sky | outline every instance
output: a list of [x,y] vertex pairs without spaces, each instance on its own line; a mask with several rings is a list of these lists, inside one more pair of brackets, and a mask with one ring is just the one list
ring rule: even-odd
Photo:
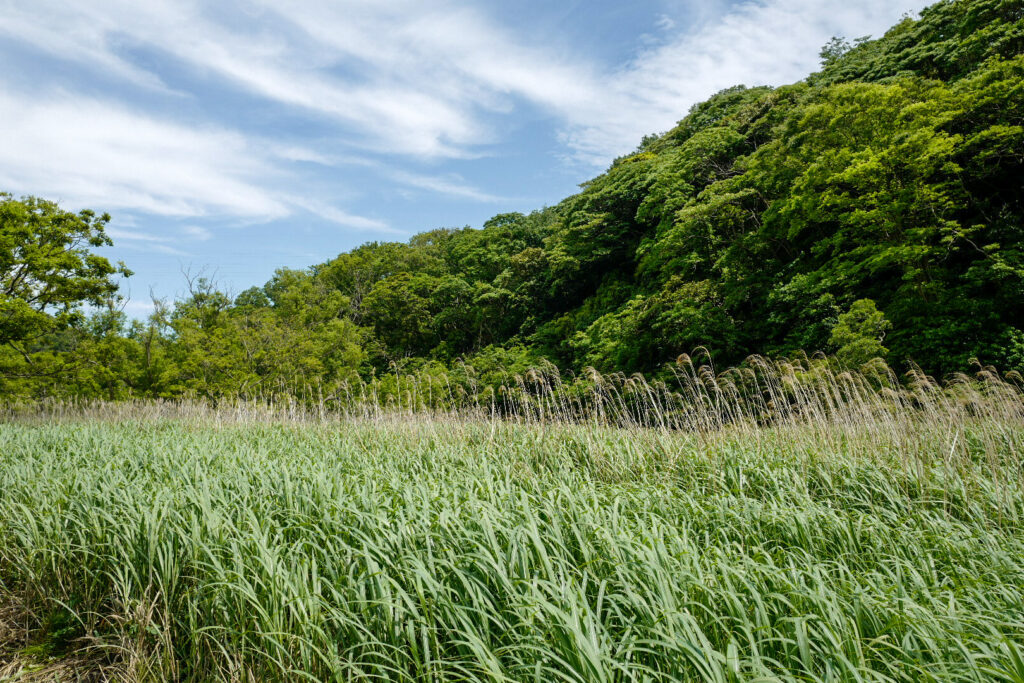
[[818,50],[833,36],[878,36],[905,15],[915,15],[926,3],[914,0],[533,0],[494,2],[479,0],[206,0],[0,0],[0,191],[55,200],[68,210],[87,208],[113,215],[107,230],[116,244],[103,255],[123,261],[136,273],[122,285],[128,315],[139,317],[151,310],[153,296],[174,300],[185,292],[186,275],[204,274],[231,294],[265,283],[279,267],[306,268],[368,241],[403,241],[417,232],[442,227],[479,227],[494,214],[552,206],[639,144],[644,135],[668,130],[695,104],[727,86],[791,84],[819,67]]

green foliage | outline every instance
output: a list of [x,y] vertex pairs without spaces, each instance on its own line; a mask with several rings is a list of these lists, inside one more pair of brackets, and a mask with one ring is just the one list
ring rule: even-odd
[[[29,658],[44,661],[54,658],[63,656],[73,649],[76,640],[82,638],[85,634],[81,621],[71,608],[60,605],[54,605],[49,613],[43,620],[38,636],[35,641],[22,649],[21,654]],[[71,605],[77,607],[78,600],[72,599]]]
[[932,79],[955,80],[969,74],[989,58],[1013,56],[1024,52],[1024,3],[1020,0],[942,0],[921,11],[919,21],[906,18],[877,41],[858,40],[853,48],[833,41],[822,51],[826,66],[816,78],[828,83],[848,81],[879,81],[910,74]]
[[421,274],[413,275],[403,272],[376,283],[362,302],[362,308],[367,322],[373,326],[378,337],[395,356],[423,355],[434,346],[435,340],[431,326],[432,317],[430,302],[431,292],[437,287],[438,279],[429,275]]
[[885,358],[889,350],[881,344],[886,334],[893,326],[877,308],[875,302],[869,299],[861,299],[853,303],[848,311],[839,316],[837,323],[831,333],[831,345],[836,348],[837,357],[840,361],[849,365],[861,365],[875,358]]
[[122,264],[115,265],[90,250],[112,244],[104,229],[110,218],[107,214],[99,216],[88,210],[75,214],[60,209],[56,204],[33,197],[16,200],[10,194],[0,193],[0,345],[14,345],[23,353],[26,345],[81,319],[82,304],[102,305],[115,297],[118,287],[112,276],[130,276],[130,271]]
[[734,354],[740,332],[736,323],[724,309],[723,302],[713,283],[708,281],[694,282],[678,277],[668,281],[660,293],[647,297],[637,296],[621,307],[597,319],[583,332],[578,332],[572,343],[580,353],[582,363],[603,371],[621,370],[627,372],[650,370],[652,359],[671,357],[676,350],[704,347],[717,357],[727,357]]

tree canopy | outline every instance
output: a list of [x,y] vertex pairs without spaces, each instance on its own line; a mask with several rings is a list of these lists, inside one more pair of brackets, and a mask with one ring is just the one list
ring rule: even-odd
[[0,193],[0,344],[16,348],[25,356],[29,347],[47,334],[68,326],[80,318],[84,304],[102,306],[116,300],[118,285],[113,276],[132,274],[122,263],[112,264],[105,258],[92,252],[94,248],[110,245],[111,241],[104,230],[111,217],[106,214],[98,216],[89,209],[76,214],[60,209],[55,203],[32,197],[17,199],[6,193]]

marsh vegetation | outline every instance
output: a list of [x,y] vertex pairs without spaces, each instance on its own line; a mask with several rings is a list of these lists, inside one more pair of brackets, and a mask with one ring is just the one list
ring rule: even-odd
[[[1024,408],[1018,386],[989,371],[940,386],[926,380],[858,394],[876,378],[766,361],[761,373],[760,414],[751,394],[677,393],[672,404],[652,390],[642,425],[626,398],[617,412],[575,399],[530,390],[518,412],[486,407],[428,411],[395,405],[326,412],[315,405],[135,403],[11,407],[0,433],[0,591],[8,620],[7,675],[48,657],[80,657],[79,672],[115,680],[376,680],[686,681],[1021,680],[1024,625],[1024,492],[1021,488]],[[695,387],[734,386],[737,375],[694,368]],[[572,406],[590,407],[569,420]]]

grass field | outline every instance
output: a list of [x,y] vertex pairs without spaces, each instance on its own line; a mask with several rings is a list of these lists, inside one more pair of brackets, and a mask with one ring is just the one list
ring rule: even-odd
[[433,415],[295,422],[219,419],[216,412],[170,417],[143,407],[52,419],[8,419],[0,428],[0,680],[179,680],[866,681],[1024,681],[1024,426],[1018,395],[1008,390],[986,404],[951,400],[864,415],[688,431],[552,421]]

